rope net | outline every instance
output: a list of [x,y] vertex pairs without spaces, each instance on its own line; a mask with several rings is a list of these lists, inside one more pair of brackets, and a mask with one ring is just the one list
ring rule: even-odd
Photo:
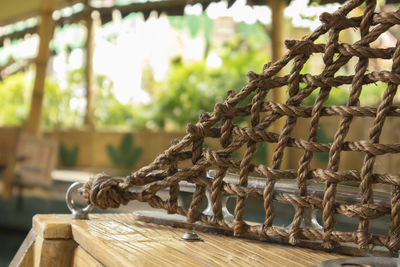
[[[300,245],[311,241],[315,247],[322,249],[335,249],[345,242],[356,243],[361,250],[373,246],[386,247],[391,253],[397,253],[400,245],[400,176],[396,174],[378,174],[374,172],[374,163],[377,156],[389,153],[400,153],[400,144],[380,144],[379,140],[386,117],[400,117],[398,107],[392,105],[400,80],[400,44],[390,48],[373,48],[369,45],[390,28],[400,23],[400,10],[393,12],[376,12],[376,1],[351,0],[342,5],[336,12],[320,14],[322,25],[301,40],[285,42],[288,52],[278,61],[266,64],[260,74],[249,72],[247,76],[249,81],[239,92],[228,91],[226,101],[216,104],[213,113],[201,113],[198,123],[187,125],[187,135],[180,140],[174,140],[170,148],[161,153],[153,162],[123,179],[99,175],[84,185],[83,193],[87,201],[102,209],[115,208],[132,200],[147,202],[153,207],[186,216],[188,222],[199,222],[232,231],[235,236],[251,237],[255,236],[269,240],[274,239],[281,242]],[[369,140],[344,141],[354,117],[373,117],[373,124],[369,131]],[[263,224],[249,225],[244,221],[245,201],[249,197],[263,199],[265,218]],[[359,98],[364,86],[376,82],[385,83],[386,87],[377,107],[361,106]],[[274,214],[273,200],[291,204],[296,208],[290,227],[273,226]],[[317,136],[320,119],[325,116],[338,116],[339,122],[332,143],[318,143]],[[336,197],[338,183],[354,181],[359,187],[359,202],[354,204],[339,202]],[[359,170],[338,171],[342,151],[355,151],[363,153],[363,164]],[[347,84],[351,90],[345,106],[327,106],[326,102],[332,89]],[[318,209],[322,212],[323,229],[300,227],[307,208]],[[293,196],[274,196],[274,184],[281,179],[294,179],[297,183],[297,194]],[[375,204],[373,194],[373,184],[392,185],[391,205]],[[335,214],[359,218],[358,229],[353,232],[343,232],[335,229]],[[196,185],[188,210],[178,204],[179,182],[185,181]],[[391,224],[387,235],[376,235],[369,232],[370,220],[390,214]],[[269,164],[259,164],[253,160],[258,146],[264,142],[276,144]],[[289,147],[303,151],[296,169],[280,169],[283,156]],[[313,54],[321,55],[325,66],[318,75],[302,74],[301,70]],[[224,220],[221,201],[223,193],[237,197],[233,221]],[[291,134],[299,118],[310,118],[310,126],[307,139],[293,138]],[[374,58],[391,59],[391,70],[368,72],[369,60]],[[312,169],[310,164],[315,152],[329,152],[329,160],[326,168]],[[359,31],[361,38],[352,44],[338,42],[340,33],[348,28]],[[324,193],[321,198],[308,194],[307,183],[311,179],[324,182]],[[199,210],[206,191],[210,189],[213,206],[213,216],[204,214]],[[267,96],[274,90],[285,90],[289,93],[285,103],[275,103],[267,100]],[[253,172],[264,179],[265,185],[262,192],[248,186],[249,176]],[[353,75],[341,76],[337,73],[352,59],[356,61]],[[239,174],[238,183],[228,183],[223,180],[228,171]],[[204,143],[206,138],[217,139],[220,145],[218,149],[205,148]],[[314,90],[318,94],[312,107],[306,107],[303,102]],[[283,119],[284,124],[279,133],[271,131],[271,123]],[[349,17],[349,13],[362,5],[363,15],[358,17]],[[242,147],[246,149],[241,159],[236,159],[231,155]],[[242,127],[235,118],[248,118],[249,127]],[[164,200],[156,193],[164,189],[169,191],[169,198]],[[287,66],[291,67],[289,75],[279,75],[280,71]],[[326,43],[314,43],[322,35],[327,37]],[[207,177],[206,171],[216,169],[214,177]],[[134,186],[140,186],[135,191],[131,190]]]

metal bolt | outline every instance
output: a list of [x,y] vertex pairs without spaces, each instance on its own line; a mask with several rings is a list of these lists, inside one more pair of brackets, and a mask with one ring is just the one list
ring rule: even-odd
[[335,267],[339,266],[356,267],[391,267],[400,266],[400,260],[396,258],[382,257],[356,257],[354,258],[344,258],[329,260],[321,262],[316,265],[313,266],[316,267]]
[[83,208],[82,209],[75,207],[74,202],[72,199],[72,195],[74,191],[83,186],[83,183],[78,182],[74,182],[68,189],[66,195],[66,203],[69,210],[71,211],[73,219],[88,219],[88,215],[95,205],[91,204],[90,204]]
[[192,232],[188,232],[184,234],[180,239],[182,241],[186,241],[193,242],[202,241],[204,240],[200,238],[196,233]]

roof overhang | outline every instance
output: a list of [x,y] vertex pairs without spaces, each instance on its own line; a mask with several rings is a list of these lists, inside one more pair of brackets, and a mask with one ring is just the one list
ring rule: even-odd
[[[32,17],[39,16],[40,14],[41,0],[1,0],[0,5],[0,26],[11,24]],[[83,2],[83,0],[55,0],[55,8],[58,9],[68,6],[70,6],[76,3]]]

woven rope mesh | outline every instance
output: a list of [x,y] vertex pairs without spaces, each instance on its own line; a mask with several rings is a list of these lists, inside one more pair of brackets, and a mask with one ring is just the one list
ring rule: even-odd
[[[239,91],[228,91],[226,101],[216,104],[213,112],[201,114],[198,123],[187,125],[187,135],[180,140],[175,140],[172,145],[150,164],[133,173],[125,179],[111,178],[101,174],[85,185],[84,195],[88,201],[101,208],[117,207],[131,200],[147,202],[152,206],[185,216],[189,222],[200,222],[232,231],[235,236],[269,238],[292,244],[301,245],[311,241],[316,248],[333,249],[345,242],[357,244],[359,248],[381,246],[396,254],[399,249],[400,175],[374,172],[374,164],[378,155],[400,153],[400,144],[379,144],[380,136],[387,117],[400,117],[399,107],[393,106],[393,100],[400,82],[400,45],[388,48],[372,48],[370,44],[392,27],[400,23],[400,12],[376,12],[376,1],[353,0],[343,4],[334,14],[324,13],[319,17],[323,25],[301,40],[284,42],[288,51],[278,62],[266,64],[260,74],[248,72],[248,84]],[[248,225],[244,220],[245,200],[249,197],[263,199],[264,223]],[[385,90],[377,107],[361,106],[359,97],[366,85],[378,82],[385,83]],[[369,129],[368,138],[363,140],[345,141],[354,117],[370,117],[374,120]],[[274,215],[280,211],[274,210],[273,201],[292,204],[296,210],[289,227],[272,226]],[[320,143],[317,137],[321,118],[334,115],[338,120],[332,142]],[[336,200],[338,185],[344,182],[353,182],[358,187],[359,197],[354,204]],[[362,153],[361,169],[339,171],[341,155],[348,150]],[[347,84],[350,93],[346,104],[341,106],[330,106],[325,103],[333,89]],[[300,227],[307,208],[321,210],[323,229]],[[178,205],[179,181],[195,184],[195,190],[188,209]],[[358,218],[357,230],[353,232],[342,232],[335,228],[335,214]],[[390,205],[374,202],[373,184],[387,184],[392,188]],[[369,229],[370,220],[389,215],[391,220],[387,235],[372,234]],[[224,220],[221,201],[223,193],[237,197],[233,221]],[[274,195],[274,185],[282,179],[291,179],[296,182],[297,190],[295,195]],[[302,69],[312,55],[321,55],[324,66],[318,74],[302,74]],[[273,153],[267,164],[259,164],[254,159],[257,149],[264,143],[274,143]],[[301,151],[301,156],[294,169],[281,169],[282,159],[289,148]],[[300,118],[310,118],[309,130],[306,138],[296,138],[291,135]],[[391,60],[391,69],[384,71],[368,71],[369,61],[375,58]],[[348,28],[359,32],[360,39],[352,44],[339,42],[339,34]],[[316,152],[329,152],[329,159],[325,168],[311,168],[311,162]],[[199,208],[207,190],[211,191],[214,216],[203,214]],[[311,179],[325,184],[322,196],[309,195],[308,183]],[[273,90],[285,90],[288,95],[285,103],[275,103],[268,100]],[[254,175],[262,178],[264,187],[261,191],[249,186],[249,175]],[[351,75],[341,76],[340,72],[350,60],[356,61]],[[228,171],[238,174],[238,182],[233,184],[223,180]],[[205,139],[216,139],[219,143],[219,149],[205,148]],[[304,100],[316,91],[316,99],[311,107],[304,106]],[[169,189],[169,198],[164,200],[158,196],[157,191]],[[350,17],[348,13],[357,8],[364,11],[362,16]],[[277,119],[284,123],[279,132],[274,131],[272,125]],[[236,122],[239,117],[248,121],[248,127]],[[236,159],[232,154],[241,149],[243,155]],[[288,75],[279,75],[284,67],[290,70]],[[216,170],[212,178],[206,175],[208,170]],[[325,44],[318,41],[320,36],[325,36]],[[129,190],[134,186],[143,186],[135,191]]]

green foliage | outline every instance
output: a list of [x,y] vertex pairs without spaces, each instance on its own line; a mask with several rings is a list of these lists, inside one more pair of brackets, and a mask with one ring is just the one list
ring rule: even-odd
[[187,30],[192,38],[196,37],[199,33],[203,34],[206,41],[210,41],[212,33],[213,25],[213,21],[204,13],[198,16],[194,15],[174,16],[169,16],[170,25],[174,28],[178,30]]
[[80,24],[71,24],[69,25],[65,25],[62,27],[57,27],[55,30],[54,37],[51,41],[50,48],[58,53],[64,50],[69,49],[81,48],[84,47],[86,36],[86,31],[84,26]]
[[[324,102],[324,106],[337,105],[343,105],[347,103],[349,96],[349,92],[348,88],[343,86],[344,87],[332,87],[331,91],[330,91],[328,99]],[[319,88],[315,90],[304,100],[305,105],[308,106],[313,106],[316,100],[320,90],[320,88]]]
[[363,89],[360,95],[360,99],[361,105],[376,105],[382,98],[382,96],[388,85],[382,82],[378,82],[376,83],[365,85],[364,84]]
[[239,159],[239,152],[238,151],[234,151],[231,156],[233,159]]
[[[244,22],[240,22],[237,24],[239,37],[244,39],[250,46],[257,50],[262,50],[262,49],[270,40],[269,36],[266,32],[266,29],[264,25],[263,25],[259,22],[257,22],[253,24],[248,24]],[[262,63],[266,63],[266,60],[265,62]]]
[[[42,118],[42,125],[44,129],[50,129],[54,127],[78,127],[82,125],[83,119],[81,110],[72,109],[70,106],[71,100],[84,100],[83,97],[79,97],[73,79],[68,80],[69,87],[65,89],[61,89],[59,85],[51,80],[50,78],[46,78],[45,83]],[[22,125],[27,118],[30,107],[33,83],[33,76],[34,68],[31,68],[27,73],[19,73],[9,76],[0,83],[0,107],[2,112],[0,114],[0,125]]]
[[143,117],[142,121],[146,123],[145,127],[155,129],[181,129],[189,122],[195,123],[198,119],[199,114],[203,111],[212,111],[215,103],[223,101],[228,90],[234,90],[238,91],[246,84],[247,80],[246,73],[250,70],[256,71],[260,69],[263,63],[268,60],[266,53],[256,51],[250,47],[243,40],[238,40],[228,46],[222,48],[220,53],[222,61],[222,65],[217,68],[208,68],[205,61],[184,64],[177,60],[173,66],[165,82],[158,83],[153,86],[153,103],[143,108],[139,116]]
[[[380,82],[375,83],[363,85],[363,87],[359,98],[361,107],[362,106],[366,105],[371,106],[376,106],[382,98],[383,93],[387,87],[387,84]],[[332,87],[328,97],[327,101],[324,102],[324,106],[339,105],[346,105],[349,99],[351,89],[351,85],[343,85],[339,87]],[[307,106],[313,106],[316,100],[320,90],[320,88],[316,88],[309,96],[304,99],[303,103]],[[349,70],[345,68],[341,68],[335,75],[348,75]],[[308,61],[301,70],[301,74],[306,74],[309,70]],[[303,89],[306,87],[306,84],[300,82],[300,88]]]
[[60,142],[59,149],[59,159],[61,162],[63,166],[72,167],[76,166],[76,164],[78,157],[79,151],[79,147],[75,145],[74,147],[69,150],[64,144],[63,142]]
[[95,113],[96,125],[100,128],[111,128],[109,127],[124,129],[124,130],[133,128],[137,129],[141,129],[145,128],[145,117],[141,114],[145,111],[141,110],[141,105],[137,105],[130,103],[122,103],[117,100],[113,92],[113,84],[107,77],[103,76],[98,76],[97,79],[96,106]]
[[200,26],[198,16],[193,15],[189,15],[188,18],[188,27],[190,35],[192,38],[196,37],[197,34],[200,29]]
[[[332,142],[332,139],[329,139],[326,135],[323,129],[324,128],[319,127],[317,133],[317,139],[319,143],[328,143]],[[329,160],[329,152],[317,152],[314,154],[316,158],[323,162],[328,162]]]
[[82,95],[82,91],[81,87],[83,83],[84,75],[83,69],[77,69],[67,74],[68,84],[67,88],[62,88],[56,83],[46,78],[45,90],[43,102],[43,109],[42,124],[44,129],[61,128],[77,128],[83,126],[85,99]]
[[267,160],[267,144],[266,142],[262,142],[258,144],[256,152],[254,156],[255,161],[261,164],[265,164],[264,165],[268,163]]
[[124,135],[119,146],[116,148],[109,143],[106,148],[109,158],[113,163],[115,165],[119,167],[131,168],[136,164],[140,157],[143,149],[134,146],[134,139],[133,135],[128,133]]
[[[227,46],[213,49],[221,57],[223,62],[221,67],[211,69],[207,67],[205,60],[195,63],[185,64],[178,60],[171,68],[168,79],[161,82],[155,82],[151,70],[144,70],[143,75],[143,86],[148,91],[153,101],[150,105],[145,105],[119,102],[114,95],[112,82],[104,76],[96,76],[96,88],[95,113],[96,127],[100,128],[145,129],[158,130],[162,129],[173,130],[182,130],[188,122],[196,122],[201,111],[212,111],[215,103],[223,101],[228,90],[240,90],[246,83],[246,73],[250,70],[258,72],[263,64],[269,60],[267,54],[262,51],[261,47],[265,46],[265,29],[259,24],[254,24],[255,28],[243,24],[240,39]],[[42,125],[45,130],[56,128],[78,128],[83,126],[86,102],[85,93],[84,70],[81,68],[68,73],[65,88],[47,78],[43,106]],[[28,114],[33,79],[28,75],[22,73],[8,77],[5,81],[0,83],[0,124],[22,125]],[[211,49],[210,39],[212,35],[213,21],[204,13],[199,16],[168,17],[173,27],[187,30],[192,36],[203,34],[207,43],[205,54]],[[82,47],[82,27],[65,27],[56,29],[59,34],[52,40],[52,45],[56,52]],[[73,38],[64,44],[59,37],[62,33]]]
[[[142,85],[151,97],[152,103],[146,105],[142,104],[122,103],[117,100],[113,92],[113,84],[105,75],[96,76],[96,87],[95,113],[96,127],[101,128],[139,129],[164,130],[182,130],[188,122],[195,123],[201,111],[212,111],[215,103],[224,101],[228,90],[239,91],[247,82],[246,73],[250,70],[260,73],[261,67],[270,60],[264,45],[270,41],[264,25],[257,23],[251,25],[241,22],[237,24],[238,34],[237,40],[221,47],[217,47],[210,43],[213,27],[213,21],[204,13],[200,15],[168,17],[172,27],[181,30],[185,30],[193,37],[202,34],[206,42],[205,57],[209,51],[215,52],[222,60],[222,66],[212,68],[208,67],[205,59],[199,62],[185,63],[179,58],[175,58],[166,81],[155,82],[151,68],[143,70]],[[45,130],[56,128],[74,128],[83,127],[86,103],[85,94],[84,69],[77,69],[67,74],[66,89],[46,78],[43,108],[42,125]],[[0,82],[0,125],[22,125],[28,116],[33,80],[32,69],[27,74],[23,73],[12,75]],[[56,52],[75,48],[82,47],[84,38],[83,28],[79,26],[57,28],[59,33],[52,42]],[[374,105],[380,100],[386,85],[381,83],[364,86],[360,97],[361,105]],[[328,100],[323,105],[344,105],[348,100],[350,90],[349,86],[332,87]],[[311,95],[304,100],[303,104],[307,106],[313,106],[321,88],[317,88]],[[62,34],[70,36],[67,43],[61,42],[62,38],[56,37]],[[249,95],[240,105],[248,104],[253,95]],[[235,123],[244,123],[244,118],[235,118]],[[301,73],[307,73],[308,67],[307,62]],[[346,69],[337,75],[347,75]],[[265,148],[260,147],[258,154],[263,155],[261,150]],[[306,86],[301,83],[301,89]]]
[[[360,100],[360,104],[363,105],[375,106],[381,99],[384,92],[387,86],[386,84],[381,82],[377,82],[377,83],[365,85],[363,87],[359,98]],[[348,101],[350,94],[350,86],[342,86],[340,87],[332,87],[328,98],[326,102],[324,102],[324,106],[339,105],[345,105]],[[313,106],[320,90],[320,88],[316,88],[304,101],[305,106]]]
[[6,78],[0,82],[0,125],[21,125],[25,120],[29,111],[29,104],[31,96],[32,88],[32,80],[24,73],[17,73]]
[[213,21],[207,16],[203,14],[201,18],[202,19],[201,22],[203,26],[204,37],[206,41],[206,42],[210,42],[212,34],[213,28]]

